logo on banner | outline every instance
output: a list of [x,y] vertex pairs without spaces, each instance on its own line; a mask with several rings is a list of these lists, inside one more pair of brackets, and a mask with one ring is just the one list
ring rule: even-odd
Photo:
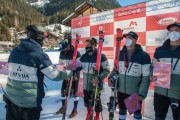
[[127,10],[129,11],[123,11],[118,13],[118,16],[124,16],[134,14],[142,13],[144,11],[140,8],[136,8],[138,9]]
[[164,18],[158,21],[157,23],[161,25],[161,26],[166,25],[172,24],[173,23],[177,21],[177,19],[173,17],[167,17],[169,18]]
[[80,22],[79,20],[78,24],[81,28],[82,24],[82,19],[80,19]]
[[137,27],[138,25],[136,21],[132,21],[129,23],[129,27],[127,28],[123,28],[123,30],[131,30],[135,29],[136,25]]
[[129,27],[136,26],[138,26],[137,22],[135,21],[131,21],[129,25]]
[[106,20],[106,15],[101,15],[103,16],[98,16],[96,17],[96,21],[99,21]]

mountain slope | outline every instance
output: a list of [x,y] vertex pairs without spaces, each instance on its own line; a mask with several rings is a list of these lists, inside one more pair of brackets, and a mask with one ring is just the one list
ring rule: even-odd
[[[53,22],[61,23],[62,20],[73,12],[75,8],[79,6],[81,4],[87,1],[89,2],[89,0],[49,0],[50,2],[50,3],[45,5],[43,8],[39,8],[39,12],[40,10],[44,15],[48,16],[52,16],[50,20],[50,23],[55,23]],[[92,0],[92,1],[96,8],[97,7],[103,10],[106,10],[113,9],[121,6],[119,4],[117,1],[118,0]]]
[[[72,12],[75,8],[84,2],[88,1],[89,3],[89,0],[49,0],[50,2],[50,3],[45,5],[43,9],[44,9],[45,14],[48,16],[56,14],[58,12],[60,12],[66,9],[69,11],[67,12]],[[92,3],[96,6],[94,7],[96,7],[100,8],[104,10],[105,9],[111,9],[115,8],[120,7],[119,3],[115,0],[97,0]]]
[[0,0],[0,17],[2,17],[2,23],[9,27],[13,27],[16,26],[20,27],[20,28],[28,25],[34,23],[42,23],[42,21],[43,15],[39,12],[38,12],[36,8],[33,7],[28,4],[25,3],[24,0]]
[[[43,7],[39,7],[37,8],[29,5],[36,2],[39,0],[0,0],[0,18],[2,18],[2,23],[6,25],[8,27],[16,27],[21,28],[33,23],[35,23],[47,25],[48,21],[51,25],[51,23],[61,23],[62,20],[73,12],[76,7],[85,2],[90,0],[49,0],[49,3],[45,4]],[[103,10],[106,10],[115,8],[120,7],[119,3],[115,0],[92,0],[95,6]],[[42,0],[39,2],[48,1],[46,0]]]

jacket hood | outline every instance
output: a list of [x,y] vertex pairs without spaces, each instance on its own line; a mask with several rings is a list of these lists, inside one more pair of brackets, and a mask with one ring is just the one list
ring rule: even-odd
[[19,45],[18,44],[17,48],[22,51],[32,52],[39,51],[43,51],[43,50],[40,44],[35,41],[35,40],[29,38],[27,39],[21,39],[21,41]]
[[[171,49],[170,43],[170,39],[168,39],[163,43],[163,47],[168,48],[166,49]],[[180,46],[177,48],[180,49]]]

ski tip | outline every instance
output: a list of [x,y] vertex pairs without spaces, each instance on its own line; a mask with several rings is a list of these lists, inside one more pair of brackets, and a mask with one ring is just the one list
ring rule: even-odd
[[118,28],[116,30],[117,33],[122,33],[124,31],[122,29]]
[[117,38],[123,38],[123,33],[122,32],[124,31],[119,28],[116,29],[117,34]]

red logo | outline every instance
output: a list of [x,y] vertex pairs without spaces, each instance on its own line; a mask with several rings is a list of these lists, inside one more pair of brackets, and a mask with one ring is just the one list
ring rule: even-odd
[[157,23],[161,25],[161,26],[166,25],[172,24],[173,23],[177,21],[177,19],[173,17],[167,17],[169,18],[164,18],[159,20]]
[[81,28],[82,24],[82,19],[80,19],[80,22],[79,20],[78,24]]
[[129,27],[134,26],[138,26],[138,25],[136,21],[131,21],[129,25]]

